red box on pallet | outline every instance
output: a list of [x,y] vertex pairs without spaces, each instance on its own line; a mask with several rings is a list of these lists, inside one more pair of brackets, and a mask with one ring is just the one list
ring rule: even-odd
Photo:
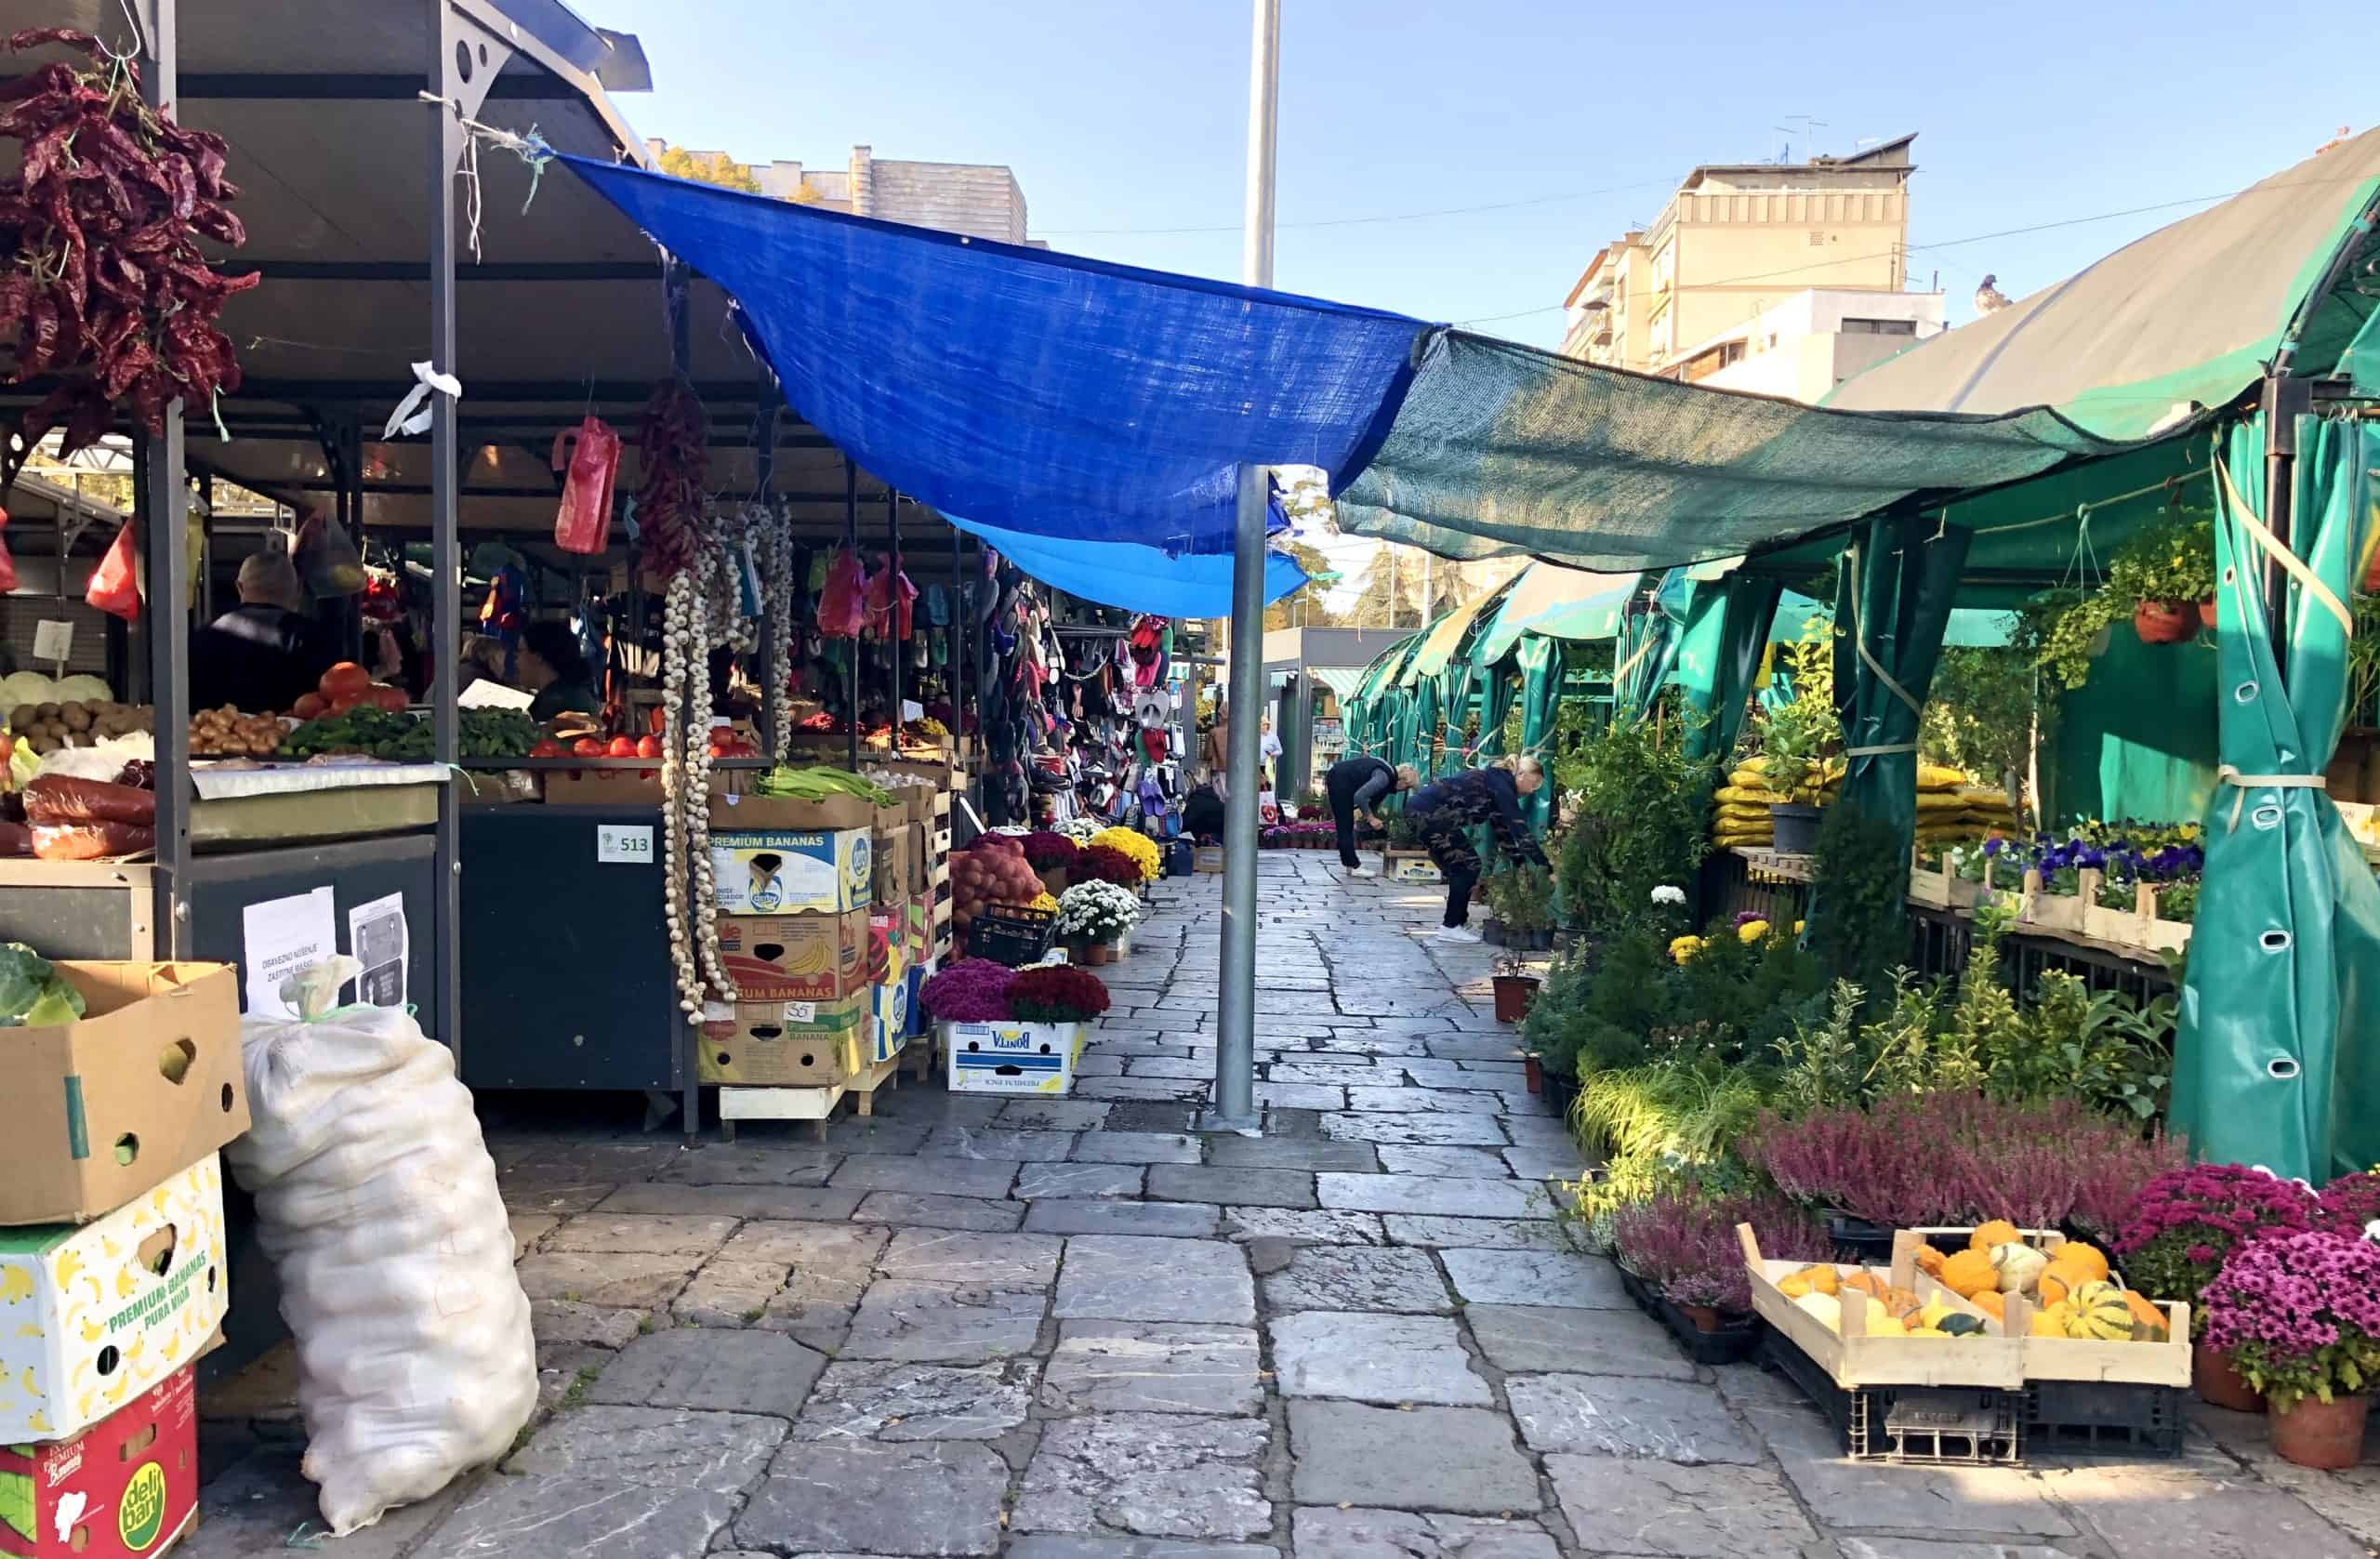
[[149,1559],[175,1543],[195,1514],[199,1479],[192,1369],[186,1366],[72,1440],[0,1447],[0,1554],[33,1559]]

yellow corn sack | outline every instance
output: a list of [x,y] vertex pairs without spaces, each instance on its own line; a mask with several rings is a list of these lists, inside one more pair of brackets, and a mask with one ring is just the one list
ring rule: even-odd
[[1922,761],[1917,768],[1916,787],[1922,792],[1928,792],[1958,789],[1967,784],[1967,776],[1960,771],[1947,766]]
[[1749,786],[1731,784],[1718,789],[1715,794],[1717,800],[1723,803],[1742,803],[1765,806],[1785,802],[1790,799],[1784,795],[1756,786]]

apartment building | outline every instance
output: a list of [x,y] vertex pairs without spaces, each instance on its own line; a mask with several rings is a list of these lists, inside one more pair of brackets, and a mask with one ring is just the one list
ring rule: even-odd
[[[722,152],[684,149],[685,161],[717,182],[743,185],[774,197],[853,214],[1021,244],[1028,244],[1026,200],[1012,169],[1004,165],[875,159],[869,145],[853,146],[843,167],[815,167],[792,159],[741,165]],[[653,139],[647,143],[657,161],[673,152],[668,142]]]
[[1565,354],[1612,366],[1815,401],[1857,369],[1944,327],[1941,295],[1909,293],[1906,256],[1913,133],[1843,157],[1815,156],[1803,163],[1708,165],[1691,171],[1648,227],[1626,232],[1596,252],[1566,299]]

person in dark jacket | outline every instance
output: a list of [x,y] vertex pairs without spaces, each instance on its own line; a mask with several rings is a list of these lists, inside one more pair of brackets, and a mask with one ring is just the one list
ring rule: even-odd
[[192,636],[190,679],[192,708],[209,709],[230,705],[254,714],[289,709],[299,696],[315,692],[319,678],[337,658],[310,618],[304,615],[305,593],[285,548],[270,545],[243,561],[236,577],[240,604]]
[[1407,816],[1415,824],[1421,841],[1448,880],[1448,899],[1439,938],[1451,941],[1478,942],[1480,936],[1466,926],[1470,899],[1481,873],[1481,862],[1465,831],[1484,825],[1491,830],[1499,852],[1510,860],[1525,860],[1546,866],[1546,856],[1520,814],[1520,798],[1535,793],[1545,783],[1542,764],[1534,757],[1520,757],[1488,767],[1450,775],[1421,788],[1407,807]]
[[1327,771],[1325,789],[1335,824],[1340,858],[1351,878],[1371,878],[1377,873],[1360,864],[1354,849],[1356,821],[1360,817],[1376,829],[1386,827],[1378,812],[1386,795],[1411,789],[1418,784],[1418,772],[1411,764],[1394,766],[1376,757],[1360,755],[1342,760]]

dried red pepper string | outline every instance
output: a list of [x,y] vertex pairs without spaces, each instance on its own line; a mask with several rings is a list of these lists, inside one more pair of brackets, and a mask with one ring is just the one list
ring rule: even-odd
[[45,374],[62,380],[27,416],[21,432],[29,443],[61,428],[63,455],[96,443],[113,424],[116,406],[128,403],[138,426],[156,434],[173,400],[207,404],[240,387],[241,374],[231,341],[216,324],[226,299],[260,283],[261,275],[226,276],[213,269],[198,239],[236,248],[245,243],[245,228],[227,205],[240,192],[225,178],[228,145],[210,132],[184,128],[140,99],[138,64],[74,28],[20,31],[5,39],[11,54],[56,44],[88,55],[93,69],[53,60],[0,90],[0,135],[22,142],[19,171],[0,185],[0,251],[13,258],[0,276],[0,320],[18,320],[13,363],[0,369],[0,382],[21,382]]
[[706,499],[705,481],[707,468],[707,420],[698,398],[682,381],[669,380],[657,386],[647,403],[640,430],[639,456],[641,478],[635,512],[650,565],[663,579],[675,575],[692,562],[696,543],[697,525]]

